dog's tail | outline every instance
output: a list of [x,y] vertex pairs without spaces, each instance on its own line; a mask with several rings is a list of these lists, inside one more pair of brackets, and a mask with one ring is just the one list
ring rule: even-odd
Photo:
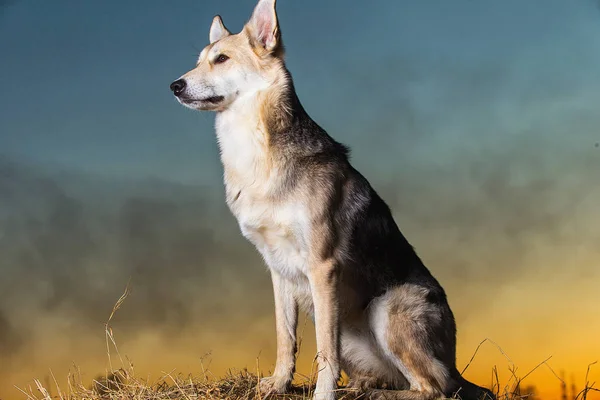
[[[438,392],[424,392],[413,390],[396,390],[372,389],[366,392],[366,399],[373,400],[435,400],[445,396]],[[496,397],[491,390],[478,386],[462,378],[456,391],[447,394],[449,398],[464,400],[496,400]]]
[[[453,399],[470,400],[496,400],[496,397],[492,391],[486,388],[477,385],[467,380],[460,375],[458,371],[454,371],[449,380],[449,386],[445,389],[449,391],[443,395]],[[370,400],[430,400],[439,399],[442,395],[442,393],[435,391],[430,392],[413,390],[394,390],[372,389],[367,392],[366,398]]]
[[455,381],[456,387],[452,394],[454,398],[459,398],[463,400],[496,400],[496,397],[492,391],[486,388],[477,385],[463,378],[457,371]]

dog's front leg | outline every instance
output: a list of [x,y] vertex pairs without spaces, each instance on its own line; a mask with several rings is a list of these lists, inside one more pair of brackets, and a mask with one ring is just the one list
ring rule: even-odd
[[276,323],[277,351],[276,366],[272,376],[261,379],[260,384],[260,392],[265,395],[279,393],[284,393],[291,383],[295,369],[296,339],[296,331],[298,320],[298,306],[290,283],[283,278],[275,271],[271,271],[274,294]]
[[319,371],[314,395],[314,399],[321,400],[330,400],[335,399],[335,392],[340,374],[340,343],[338,310],[339,306],[338,289],[339,272],[335,260],[327,260],[313,263],[308,274],[314,306],[314,317],[316,333],[317,357]]

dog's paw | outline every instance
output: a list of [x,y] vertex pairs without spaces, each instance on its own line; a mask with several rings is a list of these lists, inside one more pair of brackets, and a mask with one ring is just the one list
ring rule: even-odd
[[322,391],[318,392],[316,391],[314,392],[312,400],[335,400],[336,398],[336,392],[332,390],[330,391]]
[[329,381],[321,382],[317,381],[317,383],[313,395],[312,400],[335,400],[337,391],[337,385],[335,381],[327,382]]
[[258,386],[258,390],[260,391],[261,395],[266,396],[273,394],[280,394],[285,393],[287,389],[289,389],[291,382],[287,376],[281,377],[275,375],[267,377],[261,379]]

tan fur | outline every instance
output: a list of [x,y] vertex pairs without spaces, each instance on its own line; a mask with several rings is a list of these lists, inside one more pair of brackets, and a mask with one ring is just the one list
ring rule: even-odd
[[336,383],[340,376],[340,351],[339,328],[339,293],[338,289],[339,275],[336,264],[333,260],[316,260],[310,263],[308,276],[314,307],[314,320],[320,322],[315,326],[316,330],[317,358],[320,371],[315,390],[315,396],[327,396],[336,389]]
[[[441,395],[448,379],[448,371],[434,358],[429,349],[423,348],[418,339],[421,333],[415,330],[409,322],[416,319],[420,315],[428,313],[434,314],[437,310],[429,310],[427,304],[424,300],[427,295],[427,290],[414,286],[408,285],[392,291],[392,296],[389,300],[390,307],[389,314],[389,326],[403,326],[408,328],[398,331],[388,330],[386,337],[390,350],[402,360],[408,369],[415,372],[412,378],[415,388],[419,388],[425,392]],[[419,351],[415,351],[414,347],[419,347]],[[419,327],[425,330],[426,327]]]

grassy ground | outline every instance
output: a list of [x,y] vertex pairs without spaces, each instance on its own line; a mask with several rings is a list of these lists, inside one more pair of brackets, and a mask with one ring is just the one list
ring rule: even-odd
[[[262,397],[256,392],[257,375],[247,371],[233,372],[224,377],[217,379],[207,377],[181,376],[166,376],[155,383],[150,383],[134,376],[126,370],[119,370],[108,376],[96,379],[91,386],[85,386],[72,376],[67,390],[58,392],[54,387],[53,396],[38,380],[35,387],[22,392],[31,400],[49,399],[78,400],[115,400],[119,399],[146,400],[166,400],[177,399],[190,400],[217,399],[240,400],[258,399]],[[308,382],[294,386],[288,394],[269,397],[275,399],[310,399],[313,387]],[[338,398],[348,400],[362,398],[360,394],[342,389],[340,389]]]
[[[121,369],[114,372],[107,377],[99,377],[90,385],[84,385],[76,374],[69,377],[68,387],[59,389],[57,385],[52,385],[52,392],[39,381],[35,381],[35,386],[22,391],[28,400],[49,400],[53,399],[68,400],[120,400],[124,399],[139,400],[169,400],[173,399],[192,400],[213,400],[217,399],[238,400],[251,400],[262,399],[256,390],[258,376],[245,370],[237,372],[232,372],[221,378],[216,378],[205,375],[201,377],[187,376],[176,376],[166,375],[154,383],[149,382],[136,376],[132,368],[128,370]],[[287,393],[283,395],[271,396],[270,399],[309,400],[314,386],[308,378],[304,383],[296,385]],[[505,388],[501,393],[496,387],[497,399],[502,400],[515,400],[520,399],[541,400],[526,390],[519,391],[514,384],[511,389]],[[341,387],[336,398],[345,400],[364,399],[364,394]],[[577,399],[585,400],[590,391],[598,391],[592,387],[580,393]]]
[[[226,376],[217,378],[206,371],[200,376],[188,376],[167,374],[154,382],[150,382],[136,375],[132,365],[126,368],[120,368],[105,376],[96,377],[91,384],[84,384],[81,378],[81,373],[77,371],[69,376],[67,386],[61,388],[56,381],[43,384],[38,380],[34,380],[34,386],[20,389],[27,400],[118,400],[126,399],[137,400],[169,400],[173,399],[190,400],[218,399],[237,400],[263,399],[257,392],[256,387],[259,376],[246,370],[234,372],[230,371]],[[514,377],[502,386],[497,381],[492,389],[499,400],[515,400],[519,399],[542,400],[527,388],[520,389],[520,383],[529,373],[522,378]],[[284,395],[271,396],[270,399],[284,399],[299,400],[310,399],[314,388],[314,380],[309,377],[301,377],[300,382]],[[340,386],[337,399],[352,400],[365,398],[364,394]],[[600,390],[595,388],[593,383],[589,383],[586,376],[586,386],[574,399],[570,398],[567,400],[586,400],[590,393],[598,394]]]

